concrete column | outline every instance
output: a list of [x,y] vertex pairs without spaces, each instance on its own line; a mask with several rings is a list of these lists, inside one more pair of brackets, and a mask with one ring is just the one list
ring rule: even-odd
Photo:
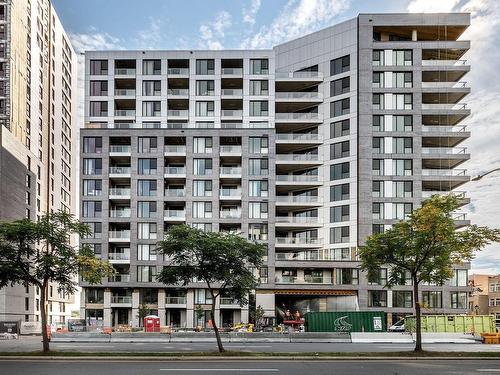
[[244,323],[248,323],[249,321],[249,310],[248,305],[242,308],[240,314],[240,320]]
[[[187,328],[194,328],[194,314],[194,291],[195,290],[191,289],[187,291],[186,298],[186,314],[184,315],[184,319],[183,323],[185,323]],[[183,318],[181,315],[181,319]]]
[[134,289],[132,293],[132,315],[130,320],[132,321],[132,327],[139,327],[139,319],[138,315],[139,301],[139,289]]
[[111,310],[111,290],[107,287],[104,291],[104,304],[103,319],[103,323],[104,327],[111,327],[112,325]]
[[412,31],[412,41],[417,41],[417,30],[415,29],[413,30]]
[[160,319],[160,325],[163,326],[167,325],[166,313],[165,304],[165,290],[163,289],[159,289],[158,292],[158,315]]
[[85,300],[85,295],[86,289],[84,288],[82,288],[80,295],[80,317],[81,319],[85,319],[86,318],[85,307],[86,307]]

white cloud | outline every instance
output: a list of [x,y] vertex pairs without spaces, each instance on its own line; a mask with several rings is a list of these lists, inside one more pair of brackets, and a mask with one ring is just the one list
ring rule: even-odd
[[269,48],[284,41],[292,39],[315,31],[321,28],[329,25],[334,18],[349,8],[350,0],[289,0],[285,7],[269,26],[264,26],[252,36],[243,40],[241,44],[241,48]]
[[226,29],[232,26],[232,18],[230,14],[226,11],[220,11],[216,16],[214,20],[206,23],[202,24],[199,29],[201,36],[200,48],[205,49],[222,49]]
[[92,27],[91,32],[87,33],[70,33],[69,36],[71,41],[74,48],[77,53],[83,52],[89,50],[101,50],[118,49],[122,49],[121,40],[106,33],[99,33],[94,29]]
[[148,28],[138,31],[137,36],[135,40],[138,49],[156,49],[160,47],[162,40],[162,31],[161,29],[162,25],[161,20],[150,17],[149,20],[150,24]]
[[[470,175],[476,175],[496,167],[500,167],[500,154],[498,145],[500,136],[500,106],[498,102],[500,95],[500,82],[497,78],[498,64],[500,60],[500,52],[497,48],[500,44],[500,0],[468,0],[464,1],[450,0],[413,0],[408,6],[409,11],[417,12],[421,11],[464,12],[471,12],[471,25],[460,39],[471,40],[471,49],[464,57],[471,66],[471,71],[464,78],[471,87],[472,93],[464,99],[471,111],[471,116],[464,121],[471,133],[471,138],[465,143],[471,154],[471,160],[466,163]],[[463,188],[471,199],[471,204],[463,210],[469,213],[469,218],[473,224],[500,227],[500,188],[500,172],[486,177],[480,181],[467,184]],[[500,273],[500,244],[492,244],[477,254],[476,258],[472,263],[472,272],[488,271],[492,273]]]
[[260,8],[261,4],[261,0],[251,0],[250,4],[249,6],[244,8],[243,11],[243,22],[247,23],[251,25],[255,24],[256,16],[256,15]]

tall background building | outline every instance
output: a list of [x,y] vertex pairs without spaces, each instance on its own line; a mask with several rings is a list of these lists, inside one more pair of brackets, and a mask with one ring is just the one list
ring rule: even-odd
[[[448,193],[469,180],[465,170],[457,168],[470,157],[461,143],[470,136],[462,122],[470,113],[462,101],[471,89],[461,80],[470,68],[462,58],[470,46],[469,41],[457,40],[470,23],[469,14],[367,14],[267,50],[215,51],[99,51],[86,53],[85,82],[85,128],[81,132],[81,219],[93,227],[93,235],[83,241],[92,245],[97,255],[112,262],[118,273],[96,288],[83,284],[82,313],[93,325],[139,324],[139,309],[141,305],[158,314],[163,324],[188,327],[207,324],[210,299],[202,283],[193,283],[185,288],[158,284],[154,276],[168,260],[155,253],[155,245],[169,227],[183,222],[207,231],[231,231],[269,245],[264,267],[255,271],[261,283],[255,292],[255,304],[263,307],[267,315],[281,319],[286,311],[387,310],[389,323],[399,316],[413,312],[412,280],[388,290],[384,288],[388,269],[381,269],[378,279],[370,280],[359,269],[357,250],[370,234],[382,231],[402,219],[430,195]],[[467,264],[460,264],[445,285],[425,285],[421,290],[425,313],[463,313],[468,310]],[[248,307],[241,307],[223,296],[217,301],[217,318],[222,326],[249,319]],[[462,214],[456,213],[457,227],[469,223]],[[197,306],[206,311],[204,317],[196,314]]]
[[[0,170],[0,220],[13,220],[27,218],[34,220],[45,212],[61,209],[75,213],[76,171],[76,104],[76,55],[50,1],[46,0],[23,0],[7,1],[0,1]],[[34,287],[17,286],[0,289],[0,320],[40,321],[40,290]],[[72,297],[58,292],[57,285],[50,285],[48,293],[48,323],[64,323],[71,312],[65,307],[72,302]]]

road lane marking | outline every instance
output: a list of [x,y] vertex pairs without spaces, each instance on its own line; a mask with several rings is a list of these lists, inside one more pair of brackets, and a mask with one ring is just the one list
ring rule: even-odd
[[269,368],[247,369],[249,368],[173,368],[171,369],[158,369],[161,371],[183,371],[188,372],[188,371],[192,372],[211,371],[221,372],[222,371],[245,372],[277,372],[281,371],[279,369]]
[[58,348],[110,348],[115,347],[112,345],[57,345]]
[[500,369],[478,369],[475,371],[482,372],[500,372]]
[[272,346],[270,345],[237,345],[227,344],[224,346],[235,348],[272,348]]

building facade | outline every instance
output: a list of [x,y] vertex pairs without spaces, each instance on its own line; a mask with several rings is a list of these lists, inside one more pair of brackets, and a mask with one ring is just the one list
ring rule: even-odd
[[[34,220],[45,212],[61,209],[75,213],[76,204],[76,157],[74,153],[77,146],[76,115],[76,55],[50,1],[46,0],[25,0],[7,1],[0,1],[0,184],[0,220],[13,220],[27,218]],[[0,289],[0,320],[40,321],[40,291],[34,287],[17,286]],[[48,293],[48,323],[64,323],[70,315],[70,309],[65,308],[72,302],[72,297],[57,292],[57,285],[50,285]]]
[[[113,263],[118,273],[98,287],[82,284],[82,315],[95,325],[139,324],[139,306],[145,306],[158,314],[163,324],[186,327],[206,324],[207,318],[195,312],[199,307],[206,311],[210,302],[202,283],[180,288],[156,283],[155,275],[168,260],[155,253],[155,245],[169,227],[183,222],[208,231],[230,231],[269,245],[264,267],[254,271],[261,282],[255,293],[255,304],[263,307],[267,315],[281,319],[285,311],[387,310],[389,322],[414,310],[411,283],[385,290],[386,269],[382,269],[378,280],[368,280],[360,270],[356,251],[368,236],[391,226],[432,194],[446,194],[469,180],[465,170],[456,168],[470,157],[465,148],[457,146],[470,136],[462,122],[470,113],[462,101],[471,89],[460,80],[471,69],[462,59],[471,43],[457,39],[470,24],[469,14],[367,14],[267,50],[213,51],[99,51],[86,53],[85,80],[85,127],[81,132],[81,219],[93,227],[93,235],[83,241],[94,247],[95,254]],[[426,313],[463,313],[467,311],[467,263],[456,267],[455,277],[443,286],[426,285],[421,289]],[[248,310],[223,297],[216,303],[220,326],[248,320]],[[457,213],[457,227],[468,223],[464,216]]]
[[496,328],[500,329],[500,275],[494,275],[474,274],[469,277],[469,284],[473,289],[470,296],[469,305],[469,312],[478,315],[493,315],[495,319]]

